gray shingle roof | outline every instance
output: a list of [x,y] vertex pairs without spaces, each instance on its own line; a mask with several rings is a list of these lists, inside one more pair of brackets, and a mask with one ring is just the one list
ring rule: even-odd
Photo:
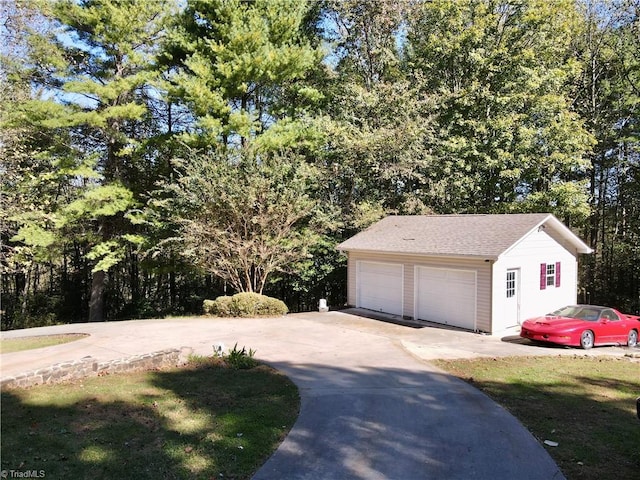
[[552,215],[547,213],[528,214],[449,215],[405,216],[390,216],[383,219],[337,246],[341,251],[371,251],[385,253],[399,253],[442,256],[466,256],[490,258],[495,259],[535,228],[548,223],[550,227],[556,229],[584,254],[591,250]]

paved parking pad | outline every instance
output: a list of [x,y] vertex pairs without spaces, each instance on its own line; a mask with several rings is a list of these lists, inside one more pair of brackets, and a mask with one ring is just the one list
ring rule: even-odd
[[[0,355],[2,377],[88,356],[105,361],[172,348],[189,347],[198,355],[212,354],[214,344],[232,348],[235,344],[256,350],[257,358],[281,370],[295,382],[301,393],[301,412],[293,429],[277,451],[255,475],[254,480],[281,479],[488,479],[559,479],[564,477],[543,447],[514,417],[478,390],[432,366],[428,361],[437,358],[463,358],[482,356],[585,354],[582,350],[539,347],[519,340],[517,336],[507,336],[503,339],[461,331],[430,327],[397,325],[392,318],[382,321],[364,317],[362,311],[304,313],[266,319],[234,319],[188,318],[65,325],[2,333],[3,338],[60,333],[89,333],[88,337],[67,344]],[[625,355],[628,349],[613,347],[592,349],[588,355]]]

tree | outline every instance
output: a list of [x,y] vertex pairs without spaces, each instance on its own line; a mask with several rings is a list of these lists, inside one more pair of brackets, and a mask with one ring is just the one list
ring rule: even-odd
[[[137,154],[141,138],[138,128],[148,113],[145,99],[157,74],[151,67],[155,53],[155,45],[163,32],[163,15],[171,13],[170,3],[153,0],[122,2],[107,0],[39,2],[40,11],[55,31],[30,34],[28,63],[31,67],[31,82],[40,88],[32,100],[16,104],[10,120],[14,126],[23,125],[44,130],[59,138],[66,133],[69,137],[72,152],[60,159],[50,147],[41,154],[51,156],[51,172],[67,182],[66,186],[75,192],[67,204],[60,204],[47,214],[55,218],[49,225],[36,224],[23,216],[16,240],[30,245],[45,231],[49,232],[51,242],[62,244],[72,239],[87,245],[87,257],[92,263],[92,279],[89,320],[98,321],[104,319],[104,299],[106,272],[123,259],[128,248],[140,243],[130,211],[137,204],[133,193]],[[78,234],[69,238],[70,231]]]
[[179,241],[183,247],[183,253],[206,272],[218,276],[238,291],[262,293],[269,276],[276,272],[290,272],[293,265],[306,257],[309,247],[318,241],[317,223],[312,216],[318,206],[309,194],[315,171],[302,160],[291,154],[273,154],[257,156],[245,150],[229,152],[221,148],[216,159],[206,154],[194,154],[177,165],[182,173],[177,182],[165,186],[172,195],[167,203],[173,212],[181,212],[181,228]]
[[[305,23],[310,7],[304,0],[257,0],[250,2],[238,0],[189,0],[181,16],[177,20],[165,48],[165,57],[168,64],[173,67],[170,78],[174,85],[173,94],[189,107],[197,119],[191,142],[199,140],[201,145],[214,145],[220,141],[229,146],[246,146],[249,141],[261,141],[277,148],[286,146],[297,139],[295,131],[306,128],[304,121],[299,127],[295,121],[305,109],[305,105],[317,99],[318,92],[303,81],[308,72],[317,66],[321,58],[320,50],[310,42],[304,30]],[[290,101],[287,105],[278,101],[286,92]],[[275,134],[281,137],[282,141],[271,138]]]
[[[71,197],[70,189],[60,180],[69,164],[63,160],[71,155],[70,136],[63,131],[45,130],[21,120],[17,114],[21,106],[30,102],[36,83],[32,82],[36,70],[46,68],[46,64],[27,64],[23,58],[39,47],[36,38],[46,35],[50,25],[32,3],[4,3],[0,6],[4,20],[1,26],[3,42],[0,48],[0,87],[3,93],[3,101],[0,105],[0,255],[0,267],[2,275],[2,327],[23,327],[48,323],[57,319],[53,310],[64,310],[67,298],[63,298],[59,306],[55,269],[60,249],[53,246],[55,236],[47,228],[52,229],[53,211]],[[44,288],[50,293],[45,297],[39,293]],[[29,242],[19,241],[28,236]]]
[[376,0],[370,1],[362,0],[328,1],[323,13],[323,23],[326,37],[335,44],[331,55],[335,56],[336,66],[344,80],[354,81],[369,90],[379,83],[403,77],[400,52],[402,48],[399,44],[404,32],[407,11],[410,3],[406,0],[393,1],[387,0]]
[[575,182],[582,177],[587,166],[583,156],[592,145],[592,139],[578,114],[571,107],[570,87],[580,66],[571,58],[570,39],[579,19],[572,0],[550,2],[535,0],[503,1],[499,0],[472,0],[461,2],[435,1],[417,3],[409,19],[408,40],[409,62],[424,93],[435,95],[438,142],[434,145],[435,171],[442,195],[431,199],[434,210],[446,212],[506,211],[525,209],[552,210],[569,223],[586,215],[586,184]]
[[386,0],[366,1],[354,0],[346,2],[329,2],[324,13],[325,34],[335,45],[333,72],[325,89],[327,118],[324,123],[326,145],[316,158],[324,170],[326,179],[325,202],[339,210],[338,217],[343,220],[345,236],[368,225],[387,213],[419,213],[429,209],[422,202],[422,192],[430,159],[428,148],[431,130],[429,98],[413,87],[403,70],[403,52],[398,40],[403,31],[408,2],[393,2]]
[[598,142],[589,156],[590,216],[584,233],[595,253],[586,259],[583,271],[584,298],[590,301],[614,305],[623,310],[634,311],[640,309],[640,272],[638,268],[640,254],[638,250],[640,226],[640,212],[638,203],[639,137],[638,131],[640,98],[639,94],[640,50],[638,46],[638,29],[640,25],[640,3],[636,1],[619,0],[585,1],[582,5],[584,21],[573,39],[576,55],[583,66],[581,75],[575,85],[575,105]]
[[[240,290],[262,290],[268,277],[275,272],[290,272],[293,260],[304,258],[310,245],[292,248],[288,257],[282,253],[266,255],[273,259],[258,258],[248,237],[207,236],[210,230],[236,232],[239,218],[227,214],[214,218],[195,217],[184,201],[177,201],[181,207],[169,212],[159,207],[186,189],[183,182],[195,182],[196,170],[212,180],[207,190],[210,198],[215,198],[215,188],[229,201],[240,202],[247,199],[241,191],[229,190],[243,184],[250,192],[257,188],[278,189],[275,179],[286,180],[284,187],[298,191],[297,179],[286,179],[278,169],[293,169],[299,173],[312,167],[301,165],[298,155],[314,150],[319,140],[312,113],[321,95],[312,85],[310,79],[320,67],[321,51],[308,26],[317,6],[314,2],[288,0],[278,1],[207,1],[193,0],[186,3],[184,11],[176,20],[165,44],[162,58],[167,69],[170,96],[193,113],[194,123],[178,139],[201,153],[187,155],[176,167],[180,187],[176,190],[169,179],[164,190],[158,193],[148,214],[159,220],[155,225],[170,224],[172,215],[180,225],[187,221],[189,228],[180,230],[181,238],[189,244],[192,251],[204,251],[206,242],[207,260],[194,256],[188,257],[208,273],[216,275]],[[269,202],[282,202],[274,190],[255,197],[255,202],[265,202],[259,206],[233,207],[243,219],[268,218]],[[166,252],[172,249],[172,232],[165,230],[160,250]],[[220,256],[230,249],[235,253],[227,265]],[[280,227],[271,224],[260,227],[271,235]],[[219,212],[232,207],[215,204],[205,207]],[[285,162],[282,152],[295,160]],[[289,262],[288,269],[282,263],[282,256]],[[304,241],[317,240],[317,236],[311,235]],[[292,201],[291,206],[300,209],[300,205]],[[267,247],[263,243],[259,248],[264,252]],[[276,242],[273,248],[283,248]]]

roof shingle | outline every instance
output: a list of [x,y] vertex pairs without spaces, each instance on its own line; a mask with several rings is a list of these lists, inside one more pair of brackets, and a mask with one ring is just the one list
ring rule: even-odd
[[385,253],[400,253],[442,256],[464,256],[496,258],[528,233],[550,219],[558,220],[549,213],[534,213],[532,214],[439,215],[415,216],[389,216],[376,223],[337,246],[341,251],[373,251]]

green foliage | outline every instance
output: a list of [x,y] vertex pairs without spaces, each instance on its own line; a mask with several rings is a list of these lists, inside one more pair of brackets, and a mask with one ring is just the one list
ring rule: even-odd
[[241,370],[251,369],[257,366],[258,362],[254,359],[255,351],[251,349],[247,352],[244,346],[239,350],[236,343],[232,349],[223,357],[226,363],[233,368]]
[[[640,432],[634,410],[635,400],[640,389],[637,362],[630,358],[622,359],[576,355],[570,356],[553,356],[544,357],[487,358],[468,360],[436,361],[437,366],[466,381],[484,392],[511,412],[539,439],[551,438],[559,443],[559,448],[549,449],[549,453],[567,478],[595,480],[608,477],[613,469],[619,478],[631,479],[637,476],[638,461],[634,459],[640,439]],[[567,412],[578,412],[584,423],[583,428],[575,428],[575,417]]]
[[[29,294],[22,300],[27,308],[18,309],[12,298],[3,298],[3,302],[2,329],[24,329],[45,326],[57,325],[62,323],[57,315],[61,308],[61,298],[57,295],[52,295],[45,292],[36,292],[38,293]],[[7,319],[6,312],[12,310],[16,313]]]
[[310,249],[308,257],[291,265],[292,274],[275,274],[270,280],[265,290],[266,295],[279,296],[293,312],[316,310],[318,306],[318,299],[325,298],[331,307],[340,307],[347,304],[346,296],[347,292],[346,283],[347,257],[335,249],[335,238],[327,233],[314,247]]
[[209,300],[205,299],[203,303],[203,313],[219,317],[234,317],[232,306],[232,296],[220,296],[213,300]]
[[430,210],[424,201],[427,193],[431,191],[428,177],[432,161],[428,143],[432,133],[428,101],[406,80],[398,80],[393,82],[375,83],[368,87],[353,83],[342,83],[333,95],[332,113],[333,118],[322,123],[327,141],[326,147],[317,155],[324,173],[320,192],[325,205],[335,208],[339,213],[333,215],[341,220],[346,231],[354,231],[388,213],[424,213]]
[[455,2],[437,1],[417,3],[411,16],[408,39],[410,64],[423,92],[436,98],[436,140],[432,150],[439,160],[433,164],[438,196],[430,199],[429,205],[442,212],[506,211],[523,198],[533,194],[544,195],[552,186],[571,182],[586,171],[585,156],[593,144],[593,138],[585,128],[584,121],[572,110],[571,85],[580,70],[579,64],[572,58],[571,33],[577,29],[579,18],[574,1],[525,0],[514,5],[483,1]]
[[[27,162],[16,161],[11,165],[17,172],[28,173],[13,186],[23,191],[28,187],[36,187],[37,206],[13,216],[17,226],[13,240],[31,247],[33,257],[42,257],[41,250],[46,250],[48,260],[68,264],[60,256],[70,249],[82,250],[94,273],[108,271],[125,259],[133,244],[140,245],[138,233],[129,211],[137,205],[136,190],[143,188],[139,172],[146,168],[140,164],[142,141],[150,134],[145,125],[150,120],[148,92],[161,73],[152,67],[157,49],[156,43],[162,34],[164,18],[172,12],[171,2],[153,0],[80,2],[69,0],[50,2],[37,0],[16,10],[36,8],[43,28],[25,28],[22,63],[16,63],[12,77],[30,85],[30,99],[16,99],[1,119],[8,127],[28,133],[23,141]],[[103,320],[104,275],[94,275],[91,293],[91,320]]]
[[288,311],[287,306],[280,300],[256,293],[252,292],[242,292],[231,296],[219,296],[215,301],[205,300],[203,304],[203,309],[205,313],[220,317],[250,317],[273,316],[280,316],[285,315]]
[[547,191],[533,193],[517,205],[524,211],[538,212],[551,211],[557,216],[570,225],[580,225],[588,218],[589,214],[587,186],[585,181],[579,182],[573,181],[564,183],[552,184]]
[[236,315],[242,317],[265,316],[280,316],[286,314],[288,310],[285,304],[279,300],[252,292],[242,292],[232,296],[232,308]]
[[224,478],[247,479],[271,456],[296,420],[300,404],[298,390],[288,378],[265,366],[246,370],[235,370],[217,359],[197,359],[184,367],[96,377],[60,385],[47,385],[26,389],[2,390],[2,427],[3,461],[7,465],[20,465],[25,452],[32,451],[35,458],[29,468],[36,472],[41,467],[49,478],[134,478],[138,479],[167,478],[182,480],[197,478]]
[[337,69],[348,82],[353,81],[371,91],[377,83],[391,82],[403,76],[401,69],[402,55],[397,39],[402,35],[410,2],[406,0],[387,1],[383,0],[328,0],[325,14],[325,27],[335,44],[335,49],[343,53],[338,62]]
[[134,206],[133,194],[130,190],[120,185],[114,184],[99,186],[85,191],[81,197],[65,206],[62,212],[62,216],[59,222],[59,226],[65,226],[68,222],[72,222],[88,218],[94,220],[104,217],[111,217],[126,211]]
[[327,117],[319,123],[326,139],[325,147],[319,150],[316,157],[323,171],[324,182],[320,193],[324,205],[335,210],[334,216],[341,221],[340,229],[346,237],[388,213],[424,213],[430,210],[424,199],[426,194],[432,191],[428,176],[431,168],[432,103],[402,71],[404,54],[398,41],[405,28],[409,2],[403,1],[398,2],[349,0],[328,2],[325,24],[340,53],[334,75],[328,78],[326,91]]
[[34,223],[27,223],[20,227],[17,234],[11,238],[12,241],[17,242],[22,242],[33,247],[48,248],[57,240],[53,232],[48,231]]
[[290,123],[297,112],[305,109],[302,103],[285,105],[278,102],[278,96],[286,93],[299,94],[298,99],[315,99],[320,95],[312,86],[299,81],[321,61],[320,50],[312,46],[304,34],[302,27],[309,8],[307,1],[293,0],[272,1],[262,0],[247,2],[239,0],[212,1],[190,0],[169,36],[165,56],[168,62],[177,66],[171,77],[176,95],[186,102],[198,119],[199,135],[214,142],[221,138],[230,140],[236,135],[244,139],[255,138],[282,120]]
[[640,99],[639,95],[640,49],[638,38],[639,18],[636,2],[621,0],[604,0],[582,4],[583,23],[574,36],[576,55],[582,66],[581,75],[574,86],[576,110],[586,122],[597,141],[588,159],[590,164],[588,177],[589,217],[583,228],[587,240],[595,253],[584,259],[581,273],[582,297],[589,302],[613,305],[624,311],[640,312],[640,241],[640,173],[637,156],[640,149],[638,130]]
[[582,233],[596,253],[582,261],[581,299],[637,310],[640,296],[638,125],[639,46],[637,4],[627,0],[598,0],[591,2],[530,0],[398,1],[203,0],[61,1],[0,2],[1,25],[0,182],[0,282],[9,320],[26,318],[42,291],[60,299],[46,320],[98,318],[135,317],[152,313],[198,311],[204,298],[218,296],[226,283],[237,291],[278,292],[292,309],[315,307],[318,298],[335,298],[335,305],[344,303],[345,261],[334,249],[335,244],[389,213],[405,214],[550,211]]
[[96,262],[91,272],[103,271],[106,272],[112,267],[117,264],[125,258],[126,252],[125,247],[116,241],[107,241],[96,244],[85,257]]
[[168,195],[173,196],[174,214],[180,216],[181,234],[184,244],[183,255],[195,262],[204,270],[218,276],[231,284],[237,291],[262,292],[269,275],[275,272],[287,270],[290,264],[306,256],[309,247],[315,243],[320,226],[313,215],[317,203],[309,194],[315,170],[295,155],[254,155],[249,152],[239,151],[213,157],[195,154],[179,165],[183,172],[178,182],[165,186]]

